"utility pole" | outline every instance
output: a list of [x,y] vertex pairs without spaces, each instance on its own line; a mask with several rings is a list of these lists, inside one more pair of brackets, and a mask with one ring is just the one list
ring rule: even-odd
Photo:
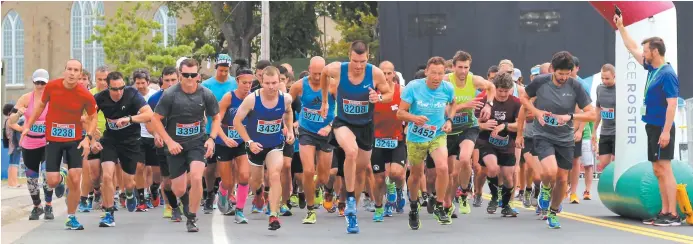
[[261,1],[261,37],[260,60],[270,60],[270,5],[269,1]]

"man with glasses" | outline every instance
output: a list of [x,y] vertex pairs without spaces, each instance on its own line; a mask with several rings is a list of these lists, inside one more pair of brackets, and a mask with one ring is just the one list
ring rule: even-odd
[[[144,154],[141,148],[140,136],[141,131],[139,123],[144,123],[150,120],[152,111],[143,98],[135,88],[126,85],[122,74],[118,72],[112,72],[107,77],[108,90],[100,92],[94,96],[99,110],[103,112],[106,119],[106,130],[100,141],[93,143],[102,147],[101,156],[104,186],[103,191],[106,196],[113,193],[113,180],[115,169],[115,164],[119,163],[125,174],[123,178],[127,199],[127,207],[130,212],[134,211],[136,206],[133,191],[135,186],[134,177],[139,163],[143,162]],[[104,198],[104,206],[107,212],[101,219],[99,227],[111,227],[115,226],[113,202],[108,198]],[[143,195],[143,189],[138,189],[138,193]]]
[[[76,230],[83,230],[84,228],[77,220],[75,214],[79,200],[82,165],[82,159],[88,155],[90,143],[96,126],[96,104],[93,96],[83,87],[78,84],[78,80],[82,73],[82,63],[75,59],[70,59],[66,63],[62,78],[48,82],[40,101],[35,107],[33,113],[23,127],[22,139],[28,136],[32,126],[41,116],[43,110],[47,109],[45,120],[46,132],[46,176],[49,187],[53,188],[66,182],[69,173],[68,188],[73,189],[68,193],[67,208],[68,218],[65,224],[65,229]],[[84,110],[87,110],[86,125],[86,136],[82,136],[83,127],[81,117]],[[60,166],[65,154],[69,172],[65,172]],[[49,102],[50,106],[46,108]]]
[[[164,93],[155,109],[154,115],[151,121],[157,135],[161,137],[166,146],[168,169],[170,175],[173,193],[178,196],[183,204],[188,208],[186,212],[187,221],[186,225],[188,232],[198,232],[196,213],[200,206],[199,201],[202,195],[202,177],[205,169],[206,159],[212,155],[215,147],[214,139],[220,126],[219,106],[213,93],[199,84],[200,77],[198,73],[199,65],[195,59],[184,59],[179,67],[181,82],[164,91]],[[213,117],[212,126],[210,136],[205,136],[205,114]],[[188,170],[190,174],[190,184],[188,184]],[[165,119],[166,126],[161,122]]]

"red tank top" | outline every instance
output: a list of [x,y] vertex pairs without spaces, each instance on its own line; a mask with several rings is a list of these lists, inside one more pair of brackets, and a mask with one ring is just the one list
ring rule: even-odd
[[394,89],[394,94],[391,102],[387,103],[375,103],[374,118],[375,138],[382,138],[395,139],[400,141],[404,139],[403,132],[403,122],[397,118],[396,114],[398,110],[401,99],[400,96],[400,85],[395,84]]
[[[483,90],[481,93],[477,94],[476,98],[482,98],[482,102],[486,102],[486,90]],[[478,118],[480,117],[480,109],[475,109],[474,115]]]

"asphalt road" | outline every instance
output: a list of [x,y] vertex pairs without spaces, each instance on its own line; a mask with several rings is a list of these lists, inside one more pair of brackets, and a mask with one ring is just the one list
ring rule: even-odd
[[26,218],[2,227],[2,243],[97,243],[101,244],[116,243],[202,243],[225,244],[229,243],[258,244],[273,241],[280,243],[424,243],[433,241],[437,243],[454,243],[470,241],[474,243],[614,243],[693,243],[693,226],[661,228],[645,226],[636,221],[616,217],[604,207],[593,192],[594,201],[583,201],[578,205],[564,203],[564,211],[561,215],[561,229],[548,229],[545,221],[538,220],[533,211],[519,207],[520,215],[516,218],[502,218],[499,214],[491,215],[485,213],[486,199],[482,208],[473,208],[472,213],[453,220],[453,225],[441,226],[423,208],[421,230],[413,231],[408,228],[406,214],[397,214],[381,223],[371,222],[372,214],[360,208],[358,213],[361,234],[346,234],[345,219],[322,209],[318,210],[318,222],[314,225],[302,225],[301,221],[306,211],[294,208],[294,216],[281,218],[283,227],[276,231],[267,231],[267,216],[263,214],[247,214],[250,223],[246,225],[234,224],[232,216],[223,216],[217,211],[211,215],[199,214],[199,233],[187,233],[184,222],[176,223],[163,219],[161,207],[142,213],[122,211],[116,212],[116,228],[98,228],[100,212],[78,213],[78,219],[86,228],[81,231],[68,231],[63,229],[65,217],[64,207],[56,210],[56,220],[47,222],[42,220],[29,222]]

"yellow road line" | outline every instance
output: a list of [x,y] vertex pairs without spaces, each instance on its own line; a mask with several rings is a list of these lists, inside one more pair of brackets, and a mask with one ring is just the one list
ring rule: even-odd
[[[682,243],[688,243],[693,244],[693,236],[682,235],[670,232],[661,231],[643,227],[617,222],[606,220],[563,211],[558,216],[573,220],[619,230],[633,233]],[[534,208],[525,208],[520,202],[514,201],[510,201],[512,206],[534,211]],[[490,200],[490,194],[483,194],[484,199]]]

